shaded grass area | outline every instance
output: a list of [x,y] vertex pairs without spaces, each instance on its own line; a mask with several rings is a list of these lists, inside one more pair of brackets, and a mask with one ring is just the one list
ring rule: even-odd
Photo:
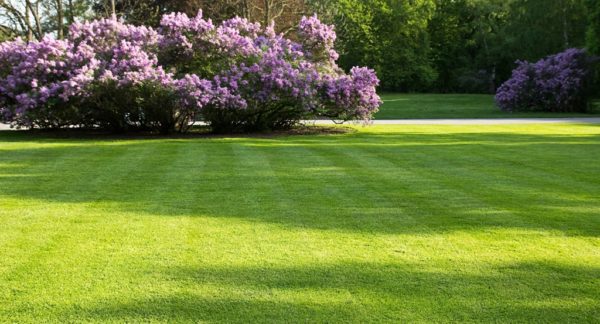
[[355,133],[261,138],[211,138],[149,139],[57,138],[21,132],[0,132],[0,322],[72,321],[115,322],[165,321],[286,322],[378,321],[595,322],[600,314],[600,127],[591,125],[547,125],[465,126],[394,126],[358,127]]
[[492,95],[470,94],[402,94],[386,93],[381,95],[382,99],[384,103],[381,107],[379,112],[375,114],[375,119],[403,119],[456,118],[528,118],[532,117],[545,118],[578,117],[596,117],[600,116],[600,101],[594,101],[590,113],[585,114],[577,113],[551,113],[529,112],[511,113],[503,112],[496,106]]

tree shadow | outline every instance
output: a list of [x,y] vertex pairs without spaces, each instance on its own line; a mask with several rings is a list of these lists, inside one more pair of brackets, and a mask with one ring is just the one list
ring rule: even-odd
[[342,135],[271,138],[165,139],[144,140],[96,139],[59,139],[0,131],[0,197],[63,203],[105,204],[117,210],[159,216],[203,216],[245,219],[295,227],[359,232],[394,233],[443,232],[485,227],[500,229],[521,228],[559,231],[569,235],[599,236],[600,232],[599,204],[600,169],[597,162],[600,157],[600,135],[542,135],[499,133],[458,133],[440,134],[418,133],[347,134]]
[[459,269],[442,272],[409,265],[360,263],[347,263],[301,267],[210,267],[156,268],[148,275],[169,282],[170,286],[185,287],[126,301],[104,300],[96,304],[63,311],[63,317],[96,321],[210,321],[243,322],[251,321],[270,322],[330,322],[399,321],[452,322],[457,321],[482,322],[547,322],[592,322],[600,316],[598,279],[600,275],[600,269],[596,267],[572,266],[543,262],[530,262],[490,267],[477,273],[469,273]]

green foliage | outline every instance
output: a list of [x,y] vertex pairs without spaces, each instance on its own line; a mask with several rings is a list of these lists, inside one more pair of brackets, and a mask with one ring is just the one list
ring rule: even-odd
[[586,37],[586,42],[587,48],[591,53],[596,55],[600,55],[600,1],[596,0],[587,0],[586,3],[588,10],[588,27]]
[[[435,69],[438,75],[436,80],[433,85],[433,89],[439,92],[452,92],[461,90],[459,85],[462,76],[472,72],[469,66],[473,60],[472,52],[476,49],[476,45],[473,40],[473,37],[477,31],[475,23],[477,18],[473,13],[476,8],[472,1],[466,0],[449,1],[443,0],[436,0],[436,11],[428,25],[428,32],[430,36],[431,48],[430,56]],[[486,85],[475,87],[469,92],[476,92]]]
[[[600,56],[600,0],[587,0],[586,3],[588,10],[588,27],[586,35],[586,48],[592,55]],[[592,95],[596,97],[600,97],[600,64],[596,64],[593,78],[592,87],[593,91]]]
[[513,53],[522,60],[534,61],[551,54],[557,53],[572,47],[581,47],[585,45],[586,22],[586,9],[583,0],[513,0],[510,9],[510,16],[505,28],[505,42],[508,47],[504,49]]
[[263,132],[266,130],[276,130],[289,129],[293,126],[297,125],[297,120],[308,119],[312,119],[310,113],[302,110],[295,109],[293,101],[289,102],[282,101],[277,103],[267,103],[260,106],[260,108],[248,108],[243,110],[235,111],[209,107],[202,112],[202,115],[205,120],[210,121],[211,130],[216,133],[255,132]]
[[145,130],[158,132],[164,134],[177,130],[183,131],[188,127],[187,123],[194,115],[184,110],[177,110],[173,103],[177,98],[173,90],[153,83],[143,83],[126,86],[117,86],[116,82],[95,83],[90,91],[90,97],[86,98],[85,104],[79,106],[79,111],[82,121],[94,121],[95,125],[83,125],[87,126],[97,126],[117,132],[125,132],[133,130]]
[[407,91],[415,91],[429,86],[437,78],[429,57],[429,36],[427,32],[427,24],[433,13],[435,5],[433,0],[403,1],[381,0],[338,0],[334,19],[339,37],[338,45],[342,53],[339,64],[346,69],[356,65],[365,65],[374,68],[381,80],[381,88]]
[[[315,10],[327,9],[322,15],[336,23],[338,34],[338,45],[342,49],[340,61],[344,67],[360,64],[374,67],[381,79],[383,89],[407,91],[466,92],[495,92],[496,87],[508,78],[518,59],[536,60],[572,47],[583,47],[585,43],[585,31],[588,30],[588,44],[593,47],[597,36],[592,8],[598,12],[598,0],[437,0],[403,1],[381,0],[338,0],[316,1],[311,2]],[[590,23],[585,19],[590,11]],[[588,10],[584,1],[588,1]]]
[[10,39],[10,37],[8,35],[1,32],[0,33],[0,42],[2,42]]

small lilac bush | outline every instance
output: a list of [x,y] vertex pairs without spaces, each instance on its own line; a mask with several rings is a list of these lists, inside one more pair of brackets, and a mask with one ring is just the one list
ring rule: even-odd
[[373,70],[355,67],[348,75],[336,65],[337,55],[334,49],[335,35],[333,27],[321,23],[316,16],[302,18],[295,42],[275,32],[273,26],[262,26],[237,17],[215,25],[200,12],[195,18],[177,12],[163,16],[159,29],[129,25],[114,19],[105,19],[82,23],[75,23],[71,26],[66,40],[45,39],[28,43],[18,40],[0,44],[0,119],[18,127],[60,127],[77,125],[124,131],[131,130],[186,131],[193,120],[204,119],[216,131],[255,131],[291,127],[302,119],[324,117],[343,120],[358,119],[368,120],[381,104],[375,90],[379,82]]
[[531,63],[524,61],[517,62],[518,66],[512,73],[512,77],[499,87],[495,99],[498,106],[505,111],[537,111],[560,112],[583,112],[587,110],[589,93],[589,79],[591,75],[591,66],[595,60],[583,50],[579,49],[569,49],[561,53],[547,57],[535,63]]

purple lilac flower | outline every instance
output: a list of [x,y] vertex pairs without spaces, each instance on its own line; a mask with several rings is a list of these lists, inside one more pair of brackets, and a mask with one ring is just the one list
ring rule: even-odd
[[535,110],[552,111],[580,111],[586,109],[586,86],[590,71],[589,67],[592,60],[582,49],[569,49],[561,53],[547,57],[535,63],[523,62],[517,62],[518,66],[513,71],[511,78],[499,87],[495,97],[497,105],[504,111]]

